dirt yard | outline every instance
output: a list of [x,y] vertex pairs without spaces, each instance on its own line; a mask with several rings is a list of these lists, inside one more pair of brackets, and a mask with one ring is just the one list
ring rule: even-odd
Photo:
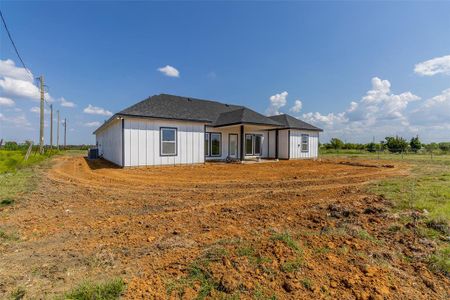
[[17,233],[19,239],[0,243],[0,299],[18,286],[25,287],[27,299],[51,298],[86,280],[100,281],[122,276],[127,282],[126,299],[193,299],[199,297],[226,299],[312,299],[447,299],[450,282],[447,277],[430,272],[422,260],[434,247],[396,224],[403,215],[390,212],[390,204],[383,197],[365,194],[364,187],[368,182],[389,176],[403,176],[408,174],[407,166],[376,165],[372,162],[359,161],[359,165],[342,163],[338,161],[288,161],[241,165],[229,164],[121,169],[102,161],[88,163],[83,157],[58,157],[35,192],[25,195],[15,206],[1,210],[2,229]]

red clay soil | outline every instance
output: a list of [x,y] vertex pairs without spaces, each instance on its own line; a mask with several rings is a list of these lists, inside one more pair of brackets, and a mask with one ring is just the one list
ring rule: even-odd
[[122,276],[127,282],[126,299],[193,299],[197,297],[225,299],[268,299],[274,296],[278,299],[441,299],[448,299],[449,278],[428,271],[425,259],[436,247],[433,243],[417,236],[400,222],[401,215],[390,212],[390,203],[382,197],[368,194],[363,186],[369,182],[391,176],[407,176],[407,167],[399,165],[382,165],[361,161],[355,164],[336,161],[288,161],[252,164],[212,164],[187,166],[119,169],[104,161],[90,162],[81,157],[58,157],[52,168],[44,173],[44,177],[36,191],[26,195],[15,205],[1,211],[1,228],[6,232],[16,232],[20,240],[2,240],[0,246],[0,295],[7,295],[18,286],[23,286],[29,299],[51,298],[86,280],[100,281]]

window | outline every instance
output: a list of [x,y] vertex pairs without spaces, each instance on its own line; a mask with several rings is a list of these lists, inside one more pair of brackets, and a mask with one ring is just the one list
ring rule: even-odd
[[260,135],[254,135],[254,154],[257,155],[261,155],[262,136]]
[[160,137],[161,141],[160,146],[160,152],[161,156],[176,156],[177,154],[177,129],[175,128],[161,128],[160,131]]
[[221,133],[205,133],[205,156],[221,156]]
[[301,151],[304,152],[308,152],[309,150],[309,135],[305,134],[302,134],[301,137]]
[[262,135],[250,134],[246,134],[245,139],[245,151],[246,155],[261,155],[262,141]]
[[246,133],[245,140],[245,151],[246,155],[252,155],[253,153],[253,135],[247,134]]
[[210,155],[209,152],[209,133],[205,133],[205,138],[204,149],[205,147],[204,152],[205,154],[203,155],[208,156]]
[[220,147],[221,149],[221,134],[219,133],[212,133],[210,134],[211,146],[211,156],[220,156],[221,154]]

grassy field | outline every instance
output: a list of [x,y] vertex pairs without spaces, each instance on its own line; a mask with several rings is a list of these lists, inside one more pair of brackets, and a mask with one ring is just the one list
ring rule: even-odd
[[[322,154],[322,157],[359,158],[379,160],[390,160],[407,162],[412,165],[411,176],[406,177],[392,178],[385,180],[378,181],[369,187],[370,191],[379,195],[383,195],[388,199],[393,201],[395,210],[402,212],[409,210],[419,212],[420,219],[419,224],[419,234],[433,239],[438,242],[438,250],[430,259],[430,263],[433,268],[450,275],[450,234],[449,230],[450,218],[450,155],[408,154],[409,155],[391,154],[362,153],[354,151],[338,153],[332,153]],[[417,221],[410,218],[406,218],[404,222]]]
[[32,152],[27,161],[24,160],[26,151],[18,150],[11,151],[9,150],[0,150],[0,206],[9,205],[22,193],[24,193],[32,191],[38,182],[38,175],[41,170],[49,166],[49,158],[54,155],[69,154],[67,155],[85,153],[85,151],[70,150],[68,151],[48,151],[42,155]]

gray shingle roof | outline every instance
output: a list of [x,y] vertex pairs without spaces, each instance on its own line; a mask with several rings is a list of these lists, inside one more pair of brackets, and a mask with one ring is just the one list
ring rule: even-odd
[[242,108],[231,111],[221,113],[217,119],[212,125],[216,127],[237,124],[256,124],[277,126],[281,126],[283,125],[263,115],[244,107]]
[[310,130],[321,131],[323,130],[288,115],[283,115],[267,117],[248,108],[241,106],[222,103],[215,101],[184,97],[165,94],[160,94],[148,98],[125,109],[114,115],[94,132],[94,134],[113,119],[120,116],[130,116],[168,119],[205,122],[217,127],[238,124],[255,124],[275,126],[286,128],[305,129]]
[[164,94],[160,94],[148,98],[119,112],[118,115],[139,116],[172,119],[197,121],[214,122],[221,113],[235,110],[244,107],[240,106],[226,104],[214,101],[191,98]]
[[279,114],[281,115],[271,116],[269,118],[282,124],[287,128],[304,130],[319,131],[323,131],[323,130],[310,124],[296,118],[287,114]]

